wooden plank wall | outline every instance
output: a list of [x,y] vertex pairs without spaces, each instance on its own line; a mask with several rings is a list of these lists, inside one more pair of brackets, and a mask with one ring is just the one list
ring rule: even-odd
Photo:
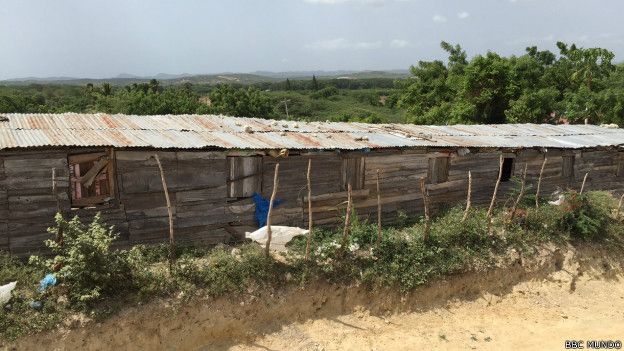
[[6,175],[4,169],[4,157],[0,156],[0,250],[8,251],[9,247],[8,217],[8,203],[6,183]]
[[[400,211],[410,216],[423,214],[423,203],[419,185],[420,177],[427,177],[430,157],[440,157],[442,153],[432,150],[396,150],[367,154],[365,161],[365,189],[368,195],[357,194],[353,201],[358,216],[375,218],[376,210],[376,170],[380,168],[380,181],[382,209],[382,217],[385,223],[394,223]],[[586,185],[587,189],[606,190],[622,193],[624,189],[624,153],[615,151],[591,151],[547,150],[548,161],[543,174],[541,193],[544,199],[557,190],[574,189],[579,190],[586,171],[592,169]],[[451,151],[448,181],[438,184],[427,184],[431,204],[434,211],[464,203],[466,198],[468,170],[472,171],[472,200],[474,205],[486,206],[490,203],[498,173],[501,151],[475,150],[464,156],[458,156]],[[307,205],[302,206],[301,199],[297,200],[305,189],[305,173],[308,156],[293,156],[281,162],[279,197],[285,197],[288,201],[276,211],[275,224],[307,226]],[[333,225],[341,222],[346,194],[336,184],[342,175],[337,173],[339,156],[327,155],[320,159],[322,175],[325,179],[325,187],[316,185],[313,174],[313,196],[326,195],[331,198],[313,202],[314,221],[318,225]],[[529,192],[535,191],[544,156],[543,152],[531,149],[514,152],[504,151],[503,156],[514,158],[514,176],[520,177],[526,163]],[[263,191],[267,197],[270,193],[275,159],[265,157]],[[511,199],[514,181],[501,182],[497,198],[498,207]],[[574,178],[563,177],[563,155],[575,156]],[[313,173],[317,172],[318,162],[313,162]]]
[[[168,235],[168,217],[159,171],[153,156],[155,151],[115,151],[118,194],[116,202],[103,208],[71,210],[69,197],[67,155],[75,150],[4,152],[0,154],[0,248],[19,255],[35,252],[43,248],[43,240],[52,236],[45,230],[53,224],[56,202],[51,190],[51,168],[56,168],[60,206],[66,216],[78,215],[86,221],[101,210],[103,219],[122,234],[118,246],[167,241]],[[353,203],[359,216],[376,218],[376,172],[379,168],[384,223],[394,223],[400,210],[410,216],[423,214],[423,203],[419,187],[419,179],[427,176],[430,158],[450,155],[448,182],[427,185],[434,210],[465,202],[468,170],[473,172],[473,204],[488,205],[498,172],[500,151],[474,150],[464,156],[457,156],[454,150],[421,150],[375,151],[364,154],[364,188],[354,191]],[[239,238],[240,232],[232,228],[255,227],[253,200],[249,198],[227,199],[227,160],[224,152],[159,152],[174,208],[175,231],[178,243],[212,244]],[[268,198],[272,190],[275,163],[280,162],[280,181],[277,196],[285,202],[274,211],[274,224],[279,225],[307,226],[306,175],[308,158],[312,158],[312,177],[314,221],[316,225],[329,226],[339,224],[345,207],[346,194],[341,185],[344,153],[327,152],[322,154],[291,155],[286,158],[262,157],[262,195]],[[624,152],[604,150],[573,151],[569,150],[547,150],[548,160],[542,184],[542,195],[546,196],[559,188],[579,189],[584,175],[591,168],[586,189],[604,189],[621,193],[624,189]],[[519,175],[528,163],[528,182],[534,191],[544,154],[538,150],[523,150],[513,153],[505,152],[506,156],[515,157],[514,174]],[[574,157],[574,177],[563,177],[563,158],[566,154]],[[508,199],[513,183],[504,181],[500,188],[497,201],[500,206]]]
[[[228,232],[223,228],[225,215],[226,201],[226,161],[223,153],[205,152],[158,152],[164,171],[174,212],[174,220],[176,241],[181,244],[189,243],[210,244],[227,241],[229,237]],[[152,152],[120,151],[116,153],[117,174],[120,186],[120,201],[125,210],[129,236],[128,240],[130,244],[163,242],[168,239],[168,215],[159,171]]]
[[8,216],[9,246],[11,252],[18,254],[37,251],[42,249],[44,240],[53,237],[47,232],[47,228],[53,224],[57,206],[56,200],[52,193],[52,168],[56,168],[56,172],[58,179],[57,184],[60,204],[65,208],[69,208],[68,187],[68,170],[66,154],[61,152],[37,152],[30,151],[4,155],[4,168]]

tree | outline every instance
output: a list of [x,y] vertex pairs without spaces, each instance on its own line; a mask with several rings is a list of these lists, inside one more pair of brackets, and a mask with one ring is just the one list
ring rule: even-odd
[[515,122],[554,123],[562,116],[573,122],[579,122],[586,118],[594,122],[607,121],[622,121],[624,78],[624,73],[612,64],[613,52],[599,48],[583,48],[558,42],[559,56],[547,50],[541,51],[535,46],[527,47],[525,55],[504,57],[492,52],[476,56],[469,60],[460,46],[442,42],[441,47],[449,56],[446,64],[441,61],[422,61],[411,67],[412,78],[399,85],[398,106],[407,109],[409,122],[442,124],[451,123],[498,123]]
[[316,77],[314,76],[316,75],[313,75],[312,80],[312,89],[315,90],[315,91],[319,89],[319,85]]
[[227,115],[263,118],[271,118],[274,113],[274,105],[270,98],[264,93],[257,89],[253,88],[235,88],[229,85],[220,85],[210,93],[211,107],[211,111],[215,113],[219,113]]

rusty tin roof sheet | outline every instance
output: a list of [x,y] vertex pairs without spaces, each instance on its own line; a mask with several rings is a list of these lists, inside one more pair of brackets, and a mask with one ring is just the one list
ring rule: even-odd
[[428,126],[401,124],[369,124],[359,123],[282,121],[212,115],[140,116],[133,115],[89,114],[66,113],[62,114],[1,114],[0,119],[0,149],[70,146],[108,146],[124,148],[137,147],[190,149],[211,148],[240,149],[341,149],[350,150],[397,147],[493,147],[516,148],[526,147],[581,148],[624,145],[624,129],[603,127],[592,125],[562,125],[530,124]]

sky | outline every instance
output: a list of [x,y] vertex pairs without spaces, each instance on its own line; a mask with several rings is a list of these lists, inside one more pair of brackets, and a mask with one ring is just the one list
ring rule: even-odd
[[292,0],[54,0],[0,0],[0,79],[61,76],[100,78],[114,77],[121,73],[147,76],[162,73],[188,73],[192,74],[230,72],[328,70],[370,70],[405,69],[421,60],[444,59],[445,55],[438,45],[442,40],[460,44],[471,56],[492,50],[505,55],[522,54],[526,46],[536,45],[540,48],[554,50],[556,41],[574,42],[583,47],[604,47],[616,53],[616,61],[624,61],[624,22],[620,19],[624,9],[623,0]]

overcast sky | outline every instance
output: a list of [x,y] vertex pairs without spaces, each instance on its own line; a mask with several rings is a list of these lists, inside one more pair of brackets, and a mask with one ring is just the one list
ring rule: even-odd
[[490,50],[506,54],[521,54],[528,44],[551,50],[558,39],[587,47],[605,47],[615,52],[617,61],[624,59],[624,0],[290,0],[105,0],[0,0],[0,79],[30,76],[112,77],[122,73],[145,75],[161,73],[198,73],[311,70],[405,69],[421,60],[445,57],[438,44],[442,40],[460,44],[472,55]]

